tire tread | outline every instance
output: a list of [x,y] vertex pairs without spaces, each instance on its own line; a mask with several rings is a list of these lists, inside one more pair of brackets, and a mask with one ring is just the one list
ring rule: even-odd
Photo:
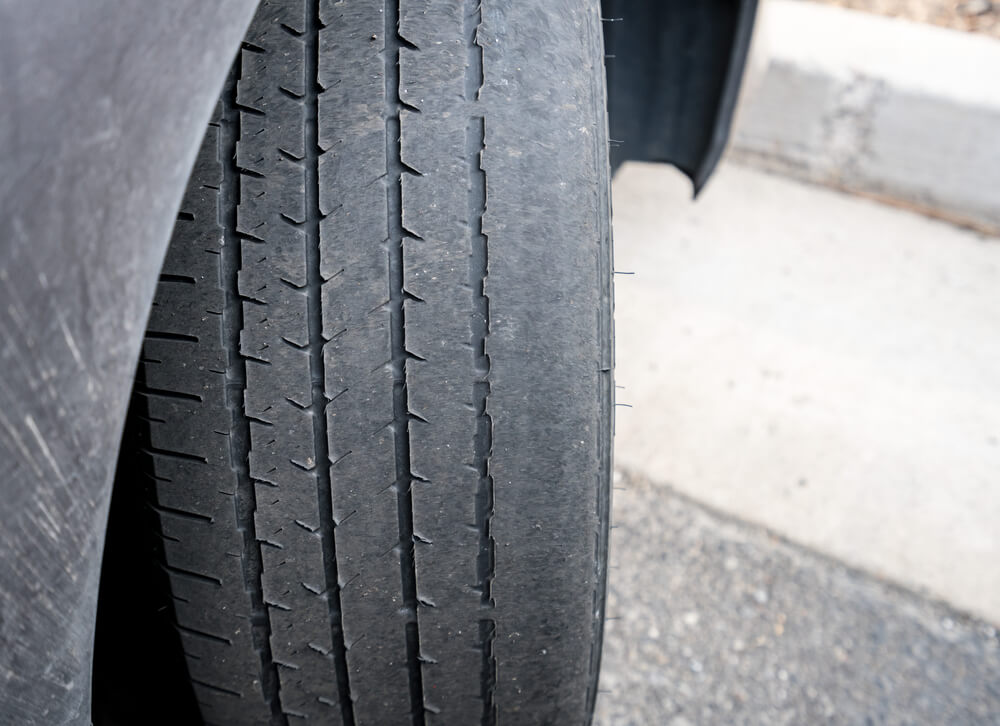
[[[610,294],[610,245],[606,191],[606,139],[597,9],[559,0],[551,15],[588,23],[586,44],[559,37],[561,55],[588,58],[571,87],[557,92],[587,102],[588,148],[544,171],[512,154],[515,122],[503,77],[530,85],[511,66],[527,46],[498,57],[498,28],[524,26],[531,14],[479,0],[354,2],[263,0],[244,43],[197,160],[158,287],[135,391],[148,405],[146,460],[164,540],[164,560],[192,682],[206,722],[283,725],[302,718],[342,725],[586,721],[592,711],[603,612],[611,424],[579,435],[582,457],[566,465],[565,493],[532,485],[555,481],[551,462],[530,473],[515,452],[531,448],[526,395],[563,414],[551,445],[575,447],[579,428],[611,413]],[[511,272],[518,253],[582,278],[572,286],[581,308],[554,309],[548,330],[566,324],[535,352],[522,351],[510,322],[525,319],[523,300],[543,298]],[[538,557],[533,534],[511,508],[511,496],[536,502],[547,526],[566,527],[566,561],[587,574],[535,581],[554,567]],[[546,244],[532,247],[511,208],[520,203],[532,216],[563,198],[559,174],[597,192],[592,216],[561,203],[538,230]],[[515,370],[520,355],[565,393],[539,392]],[[539,628],[547,606],[585,629],[568,637]],[[545,351],[561,344],[573,369],[569,378],[545,371]],[[535,176],[552,186],[538,209],[524,201],[523,179]],[[524,710],[541,686],[567,690],[535,715]],[[539,676],[528,642],[547,642],[557,659]],[[525,145],[548,163],[563,142],[553,134],[543,145]],[[526,607],[532,583],[546,600]]]

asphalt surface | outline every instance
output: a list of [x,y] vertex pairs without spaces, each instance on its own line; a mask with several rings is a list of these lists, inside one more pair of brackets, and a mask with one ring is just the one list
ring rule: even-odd
[[931,725],[1000,724],[1000,640],[994,627],[784,541],[765,530],[718,515],[665,487],[641,478],[617,474],[611,581],[597,726],[709,726],[713,724],[887,724]]

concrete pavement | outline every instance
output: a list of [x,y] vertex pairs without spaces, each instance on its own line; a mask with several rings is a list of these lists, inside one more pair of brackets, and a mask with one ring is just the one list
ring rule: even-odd
[[769,0],[763,4],[744,102],[733,136],[733,156],[791,176],[888,199],[995,232],[1000,230],[1000,81],[1000,39],[798,0]]
[[697,203],[690,204],[688,184],[666,166],[629,165],[614,184],[616,269],[637,274],[616,276],[617,374],[620,401],[635,407],[617,409],[616,464],[740,519],[765,526],[800,544],[1000,624],[1000,242],[907,212],[726,164]]

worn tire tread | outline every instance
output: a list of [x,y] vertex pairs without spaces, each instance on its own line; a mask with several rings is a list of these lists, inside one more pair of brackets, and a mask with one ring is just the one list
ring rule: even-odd
[[[148,327],[135,393],[143,399],[143,454],[163,538],[163,560],[192,684],[206,723],[286,724],[309,718],[335,724],[586,723],[593,711],[603,620],[613,413],[610,216],[599,3],[559,0],[550,3],[263,0],[249,31],[204,140],[175,228]],[[543,59],[562,82],[522,72]]]

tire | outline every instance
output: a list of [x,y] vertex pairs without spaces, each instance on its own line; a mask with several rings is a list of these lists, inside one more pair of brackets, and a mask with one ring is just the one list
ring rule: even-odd
[[461,2],[265,0],[257,12],[202,146],[176,225],[148,327],[134,395],[143,428],[142,459],[152,486],[175,619],[204,722],[215,724],[287,724],[306,718],[337,724],[581,724],[589,722],[596,694],[606,581],[613,399],[609,180],[601,28],[597,0],[468,0]]

